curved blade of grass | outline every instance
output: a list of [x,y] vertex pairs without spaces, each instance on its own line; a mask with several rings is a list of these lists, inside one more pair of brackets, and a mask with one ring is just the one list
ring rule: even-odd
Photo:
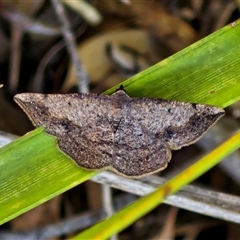
[[0,149],[0,172],[0,204],[1,208],[0,215],[0,224],[1,224],[23,213],[61,193],[75,186],[97,174],[97,172],[92,172],[83,170],[76,166],[70,159],[66,160],[67,156],[59,151],[56,147],[56,139],[44,133],[44,128],[39,128]]
[[240,132],[239,132],[225,142],[213,151],[179,174],[164,184],[162,186],[152,193],[143,197],[127,207],[120,211],[116,213],[108,219],[88,229],[82,233],[74,237],[73,239],[106,239],[126,228],[138,219],[153,209],[158,205],[163,202],[165,198],[181,189],[184,185],[188,184],[222,160],[224,158],[240,147]]
[[[124,82],[124,86],[130,96],[139,96],[158,97],[200,103],[205,103],[224,107],[239,99],[240,81],[240,77],[239,58],[240,54],[239,41],[240,32],[239,21],[237,21],[235,26],[229,25],[178,53]],[[64,191],[91,177],[94,173],[86,172],[80,169],[56,148],[56,143],[54,139],[43,132],[37,130],[9,145],[0,150],[0,197],[1,208],[0,215],[0,224],[5,222],[22,213],[42,203]],[[116,87],[106,92],[106,94],[112,93]]]

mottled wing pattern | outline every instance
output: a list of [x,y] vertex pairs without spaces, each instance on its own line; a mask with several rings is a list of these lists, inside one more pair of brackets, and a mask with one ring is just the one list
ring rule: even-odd
[[92,94],[69,94],[65,95],[61,94],[49,94],[47,95],[26,93],[28,94],[19,94],[15,96],[15,99],[27,114],[30,118],[36,127],[43,126],[46,128],[46,132],[57,137],[59,148],[75,160],[79,166],[88,169],[99,169],[104,168],[111,164],[113,152],[113,143],[114,135],[111,124],[112,118],[114,115],[114,109],[110,96],[100,96]]
[[90,94],[50,94],[46,95],[29,93],[16,95],[14,99],[20,105],[30,118],[36,127],[44,126],[49,134],[56,136],[60,149],[73,158],[76,163],[81,167],[88,169],[95,169],[110,168],[114,171],[129,177],[139,177],[159,171],[166,167],[171,157],[171,149],[175,150],[195,142],[225,113],[223,109],[211,106],[156,99],[140,98],[130,98],[121,90],[110,96],[106,96]]
[[130,101],[129,106],[131,109],[131,115],[135,121],[136,121],[147,129],[156,137],[160,138],[163,141],[168,144],[171,149],[176,150],[181,148],[181,147],[189,145],[195,142],[221,117],[225,114],[224,110],[220,108],[215,107],[206,105],[186,103],[174,101],[170,101],[158,99],[138,98],[131,98]]
[[159,138],[157,138],[137,121],[132,117],[131,112],[131,108],[127,111],[122,113],[122,117],[115,135],[114,144],[114,154],[112,167],[114,171],[116,171],[121,174],[130,177],[138,177],[142,176],[159,171],[165,168],[168,162],[171,158],[171,152],[168,146]]

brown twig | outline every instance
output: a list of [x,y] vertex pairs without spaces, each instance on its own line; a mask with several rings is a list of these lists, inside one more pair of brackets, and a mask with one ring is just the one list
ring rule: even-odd
[[88,91],[88,77],[86,73],[83,69],[82,64],[79,57],[77,53],[77,49],[74,37],[70,29],[70,25],[65,13],[64,9],[61,3],[57,0],[51,0],[53,6],[61,24],[61,27],[64,38],[65,39],[67,48],[72,62],[75,67],[78,81],[79,91],[81,93],[87,93]]

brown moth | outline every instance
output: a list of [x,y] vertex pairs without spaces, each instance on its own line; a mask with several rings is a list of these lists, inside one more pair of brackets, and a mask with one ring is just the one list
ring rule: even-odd
[[91,94],[47,94],[27,93],[17,94],[14,99],[26,113],[33,123],[35,127],[45,126],[46,132],[56,137],[58,141],[58,145],[61,150],[68,155],[81,167],[88,170],[92,170],[109,169],[119,174],[127,177],[136,178],[157,172],[166,168],[171,158],[171,150],[176,150],[189,145],[195,142],[221,117],[225,114],[225,110],[213,106],[158,99],[142,98],[131,98],[121,89],[110,96]]

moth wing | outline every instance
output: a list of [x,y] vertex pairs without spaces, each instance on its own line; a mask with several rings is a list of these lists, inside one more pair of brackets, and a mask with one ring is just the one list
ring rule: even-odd
[[113,171],[117,172],[122,175],[129,177],[139,177],[153,173],[161,170],[167,167],[168,162],[171,158],[171,152],[168,146],[159,138],[157,138],[149,132],[142,128],[140,124],[128,114],[122,115],[122,117],[115,135],[114,146],[114,151],[113,162],[111,166]]
[[30,118],[36,127],[42,126],[46,128],[46,132],[56,137],[61,150],[74,159],[77,164],[82,167],[88,169],[100,169],[108,167],[112,160],[114,134],[111,125],[111,119],[114,113],[114,108],[112,105],[110,97],[106,96],[99,96],[91,94],[69,94],[65,95],[61,94],[42,94],[27,93],[23,94],[17,94],[14,99],[20,105]]
[[146,129],[151,132],[156,136],[160,138],[169,145],[171,149],[176,150],[181,148],[181,147],[189,145],[195,142],[221,117],[225,114],[224,110],[220,108],[212,106],[199,104],[194,104],[182,102],[164,100],[160,99],[133,98],[130,99],[131,111],[131,116],[142,126]]

